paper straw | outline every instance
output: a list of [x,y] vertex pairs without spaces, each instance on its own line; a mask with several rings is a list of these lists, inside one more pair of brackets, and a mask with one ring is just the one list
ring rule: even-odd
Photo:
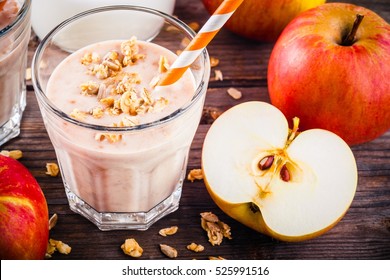
[[165,76],[159,81],[158,86],[163,86],[170,85],[174,83],[178,80],[201,53],[204,49],[219,31],[222,27],[244,0],[224,0],[221,4],[185,49],[179,56],[171,66]]

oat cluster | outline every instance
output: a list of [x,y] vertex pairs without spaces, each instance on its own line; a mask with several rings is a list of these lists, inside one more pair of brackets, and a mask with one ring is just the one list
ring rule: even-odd
[[[46,259],[51,258],[53,254],[57,251],[58,252],[66,255],[70,254],[72,249],[69,245],[65,243],[60,240],[56,240],[51,238],[49,238],[45,257]],[[57,223],[58,219],[58,216],[55,212],[50,218],[48,222],[49,231],[50,231],[54,228]]]
[[137,258],[141,257],[143,253],[143,249],[142,248],[135,239],[131,238],[127,239],[126,239],[124,243],[121,246],[121,248],[125,254],[135,258]]
[[55,163],[46,163],[46,174],[50,176],[54,177],[58,176],[59,172],[59,166]]
[[196,180],[203,180],[203,178],[204,178],[202,169],[193,169],[188,173],[187,178],[189,181],[194,182]]
[[1,150],[0,153],[1,155],[12,158],[17,160],[23,157],[23,154],[21,150]]
[[216,215],[211,212],[204,212],[200,214],[201,216],[201,224],[202,228],[206,231],[209,239],[209,241],[213,246],[216,245],[220,245],[222,242],[224,237],[230,239],[232,239],[231,234],[231,227],[219,220],[219,219]]
[[[87,73],[97,79],[86,81],[80,85],[80,94],[86,96],[97,98],[99,105],[86,112],[75,107],[69,115],[73,118],[82,121],[88,116],[99,119],[107,115],[116,116],[123,115],[122,119],[118,122],[112,124],[112,127],[132,127],[140,124],[139,115],[151,112],[158,112],[164,109],[168,105],[169,101],[164,97],[154,98],[149,90],[143,86],[141,90],[138,88],[142,81],[139,73],[129,71],[128,69],[139,61],[144,59],[146,55],[141,53],[136,38],[133,37],[129,40],[122,42],[119,50],[111,50],[102,57],[97,52],[91,52],[85,53],[80,62],[87,68]],[[158,72],[149,84],[150,88],[154,88],[157,84],[160,78],[161,74],[166,73],[170,66],[166,57],[161,55],[158,65]],[[100,141],[108,140],[111,144],[117,142],[123,139],[121,135],[102,133],[96,135],[95,140]],[[127,67],[127,71],[123,70]]]

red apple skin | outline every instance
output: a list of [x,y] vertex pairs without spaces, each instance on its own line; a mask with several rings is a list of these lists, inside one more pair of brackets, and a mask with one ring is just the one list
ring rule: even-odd
[[[236,34],[246,38],[258,41],[274,42],[288,23],[301,12],[317,6],[326,2],[326,0],[245,0],[228,21],[225,25],[225,27]],[[214,12],[222,2],[224,0],[202,0],[204,5],[210,14]]]
[[[268,67],[268,86],[271,103],[280,109],[288,119],[299,117],[302,130],[313,128],[322,128],[336,133],[350,145],[359,144],[373,140],[387,131],[390,126],[390,25],[378,15],[368,9],[350,4],[334,3],[328,3],[302,13],[289,24],[280,36],[272,51]],[[357,30],[355,41],[351,46],[341,46],[342,37],[352,28],[357,13],[365,16]]]
[[47,248],[49,232],[48,225],[48,209],[46,200],[40,187],[35,179],[28,170],[28,169],[16,160],[0,155],[0,255],[0,259],[43,259]]

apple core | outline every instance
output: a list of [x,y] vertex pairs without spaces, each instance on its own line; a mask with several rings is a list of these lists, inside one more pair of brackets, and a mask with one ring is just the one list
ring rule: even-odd
[[351,149],[340,137],[329,131],[321,129],[312,129],[298,133],[299,119],[294,117],[293,128],[289,129],[287,120],[277,108],[265,102],[246,102],[235,106],[225,112],[212,124],[205,138],[202,154],[202,166],[205,184],[213,200],[228,215],[247,226],[262,233],[283,241],[300,241],[318,236],[331,228],[343,217],[353,200],[357,184],[357,166]]

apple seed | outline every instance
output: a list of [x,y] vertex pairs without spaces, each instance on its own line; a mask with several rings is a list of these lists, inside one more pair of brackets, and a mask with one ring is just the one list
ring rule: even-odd
[[287,164],[283,165],[280,172],[280,176],[283,181],[288,182],[292,179],[291,178],[289,170],[288,170],[286,165]]
[[274,157],[272,154],[271,156],[267,156],[260,160],[260,162],[258,164],[259,169],[261,170],[265,170],[269,169],[272,165],[274,161]]

